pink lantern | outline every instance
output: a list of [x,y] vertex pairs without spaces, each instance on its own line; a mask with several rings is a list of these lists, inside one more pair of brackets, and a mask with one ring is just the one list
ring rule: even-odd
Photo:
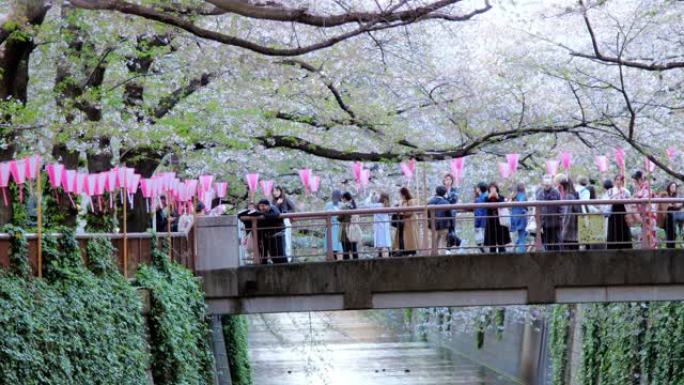
[[568,171],[570,169],[572,162],[572,155],[569,151],[565,151],[561,153],[561,164],[564,170]]
[[649,174],[653,173],[654,172],[656,168],[656,164],[652,162],[649,158],[644,158],[644,167]]
[[126,168],[124,167],[118,167],[118,168],[113,169],[117,171],[116,182],[116,186],[122,188],[126,187],[125,179],[126,181]]
[[140,181],[140,185],[142,194],[144,198],[151,198],[153,189],[152,188],[152,183],[153,185],[152,179],[146,178],[142,178]]
[[107,172],[107,176],[106,191],[110,193],[114,192],[115,190],[121,186],[118,182],[119,170],[118,168],[113,168],[113,169]]
[[264,180],[262,181],[261,182],[261,187],[263,192],[266,197],[271,197],[274,184],[274,182],[270,180]]
[[97,178],[97,174],[90,174],[86,176],[85,187],[85,191],[86,195],[90,196],[94,196],[96,193]]
[[363,169],[361,170],[360,179],[360,185],[362,188],[366,188],[368,186],[370,179],[370,175],[371,173],[369,169]]
[[78,194],[82,194],[84,191],[85,184],[88,174],[79,172],[76,175],[74,186],[72,192],[78,195]]
[[408,163],[402,162],[400,165],[401,170],[405,178],[409,181],[413,178],[414,172]]
[[20,198],[20,202],[23,202],[23,185],[26,179],[26,159],[20,160],[13,160],[9,162],[10,168],[10,172],[14,181],[19,187]]
[[225,182],[218,182],[214,184],[214,185],[216,193],[216,196],[221,199],[225,198],[227,195],[227,190],[228,184]]
[[677,154],[677,150],[673,147],[669,147],[666,149],[666,153],[668,158],[671,163],[673,164]]
[[76,173],[78,173],[74,170],[67,170],[63,169],[62,178],[62,186],[64,191],[68,193],[70,193],[74,192],[74,188],[76,177]]
[[412,174],[415,174],[416,166],[416,160],[412,158],[408,162],[409,169],[411,170]]
[[603,155],[600,155],[595,157],[595,163],[601,173],[603,173],[607,172],[608,168],[608,160],[607,156]]
[[2,162],[0,165],[0,188],[2,188],[3,198],[6,207],[9,205],[6,190],[9,185],[10,175],[11,175],[10,166],[9,162]]
[[252,194],[256,193],[258,189],[259,175],[258,173],[250,173],[246,175],[246,179],[248,186],[249,192]]
[[502,178],[506,179],[510,177],[511,173],[510,164],[506,162],[499,162],[498,165],[499,171]]
[[547,160],[546,162],[546,166],[547,174],[553,176],[557,175],[560,162],[557,160]]
[[450,161],[450,164],[451,172],[457,183],[461,180],[463,176],[464,164],[465,158],[463,157],[458,157],[460,158],[455,158]]
[[137,192],[141,176],[142,175],[133,173],[130,177],[127,177],[127,188],[128,194],[134,194]]
[[62,164],[56,163],[47,165],[47,171],[50,184],[53,189],[59,188],[61,184],[62,174],[64,167]]
[[100,196],[104,194],[107,181],[107,180],[109,173],[105,171],[106,172],[101,172],[97,174],[97,181],[95,189],[95,193],[94,195]]
[[361,184],[361,175],[363,168],[363,163],[359,162],[354,162],[352,165],[353,175],[354,173],[354,178],[357,184]]
[[519,154],[515,153],[510,153],[512,154],[506,154],[506,158],[508,166],[508,174],[509,176],[513,174],[517,171],[519,162]]
[[307,168],[303,169],[300,169],[298,173],[301,181],[307,191],[308,191],[310,183],[310,180],[312,173],[311,169]]
[[33,155],[26,158],[26,175],[29,180],[35,180],[39,172],[42,165],[41,162],[41,157],[38,155]]
[[624,173],[625,167],[625,150],[619,147],[617,149],[616,147],[614,151],[615,155],[615,161],[619,169]]
[[13,179],[15,183],[20,185],[25,183],[26,175],[26,162],[25,158],[20,160],[13,160],[9,162],[10,166],[10,171]]
[[192,200],[192,198],[196,195],[197,191],[198,184],[198,180],[194,179],[190,179],[185,181],[186,192],[187,194],[187,199],[185,200]]
[[207,192],[211,189],[214,178],[214,176],[212,175],[201,175],[199,178],[199,183],[202,194],[203,193]]
[[318,176],[312,176],[310,180],[309,190],[313,193],[315,193],[319,190],[320,184],[320,177]]

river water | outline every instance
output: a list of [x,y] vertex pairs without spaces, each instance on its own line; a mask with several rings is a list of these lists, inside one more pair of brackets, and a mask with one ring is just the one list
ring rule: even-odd
[[362,312],[347,311],[335,312],[271,314],[250,316],[250,330],[249,335],[250,355],[255,385],[419,385],[506,385],[519,383],[447,350],[433,347],[426,342],[416,342],[391,332]]

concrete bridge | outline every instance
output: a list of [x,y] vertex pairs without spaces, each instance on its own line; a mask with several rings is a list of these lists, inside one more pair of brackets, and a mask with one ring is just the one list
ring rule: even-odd
[[684,300],[684,256],[679,250],[631,250],[617,251],[545,252],[521,254],[474,254],[449,256],[362,260],[280,265],[258,265],[198,272],[203,280],[209,312],[216,314],[285,312],[334,310],[501,305],[602,302]]
[[237,238],[237,220],[233,217],[202,218],[197,227],[197,274],[203,281],[210,314],[224,314],[405,308],[604,302],[684,300],[684,255],[680,249],[567,251],[494,254],[469,254],[427,257],[410,257],[242,266]]

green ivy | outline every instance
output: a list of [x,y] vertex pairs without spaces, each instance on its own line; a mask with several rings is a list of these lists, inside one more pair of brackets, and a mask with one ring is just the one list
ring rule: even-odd
[[156,237],[152,241],[152,265],[141,267],[137,275],[137,282],[140,287],[150,291],[151,305],[149,317],[150,333],[153,362],[152,369],[155,385],[199,385],[212,383],[213,357],[207,341],[210,331],[207,324],[203,294],[199,283],[188,270],[168,259],[168,254],[158,248]]
[[252,385],[252,381],[251,368],[249,360],[247,336],[248,332],[248,322],[245,316],[239,315],[234,316],[223,316],[222,319],[224,338],[227,352],[229,359],[231,379],[234,385]]
[[[582,316],[579,325],[582,331],[581,352],[581,360],[579,370],[578,383],[582,385],[598,385],[647,384],[651,385],[684,384],[684,306],[680,303],[627,303],[582,305]],[[551,326],[551,344],[554,373],[561,367],[559,357],[567,353],[567,345],[563,345],[562,330],[568,330],[563,321],[564,317],[554,309]]]
[[[0,382],[7,384],[38,385],[56,385],[71,384],[78,385],[101,384],[147,385],[146,375],[149,359],[144,338],[144,319],[141,313],[141,302],[135,289],[117,272],[105,275],[93,274],[80,263],[74,264],[74,235],[67,233],[61,241],[49,236],[44,244],[49,247],[46,251],[53,273],[49,279],[38,279],[28,280],[13,273],[0,275]],[[92,256],[97,259],[105,256]]]
[[28,258],[28,241],[25,233],[22,228],[11,225],[6,225],[2,228],[2,232],[10,234],[10,255],[9,255],[11,271],[17,276],[26,279],[28,279],[31,273],[30,264]]
[[551,313],[550,330],[550,344],[552,367],[552,385],[565,385],[565,374],[567,366],[569,329],[570,323],[570,311],[568,305],[553,305]]

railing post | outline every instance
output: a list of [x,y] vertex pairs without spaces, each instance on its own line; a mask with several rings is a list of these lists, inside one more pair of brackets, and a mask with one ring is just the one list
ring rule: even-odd
[[427,205],[424,209],[423,214],[424,218],[423,225],[423,241],[421,253],[424,253],[424,255],[427,255],[428,245],[430,244],[429,231],[429,223],[428,225],[429,217],[429,213]]
[[333,261],[334,259],[333,245],[332,232],[332,218],[329,214],[326,217],[326,259],[328,261]]
[[429,215],[431,225],[430,229],[431,235],[431,256],[435,256],[439,255],[438,245],[438,241],[439,233],[436,228],[436,217],[435,219],[436,214],[434,210],[427,211],[433,215]]
[[252,247],[254,262],[257,264],[262,264],[262,259],[260,253],[259,247],[258,236],[257,219],[252,217],[251,222],[251,227],[253,247]]
[[536,206],[535,209],[535,222],[536,226],[535,239],[535,251],[542,251],[543,246],[542,243],[542,223],[541,210],[541,206]]

